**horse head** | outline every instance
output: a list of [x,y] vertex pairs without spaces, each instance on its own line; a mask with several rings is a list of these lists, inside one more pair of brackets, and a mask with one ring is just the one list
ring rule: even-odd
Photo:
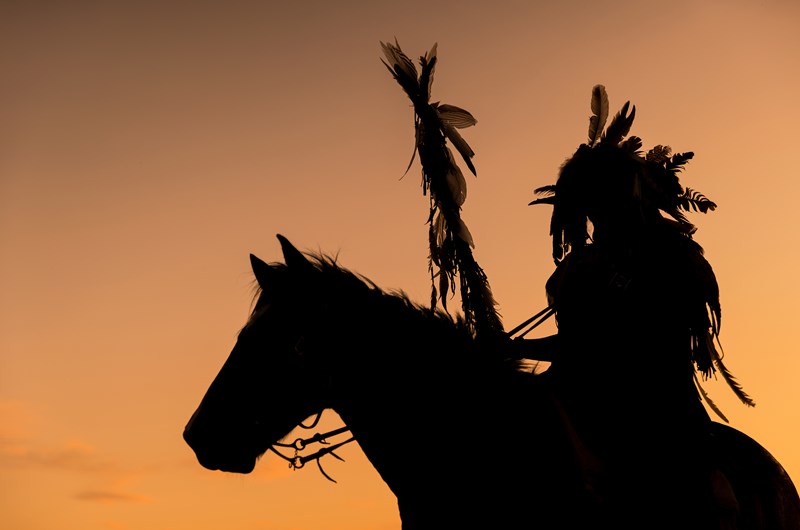
[[248,321],[239,333],[235,346],[186,426],[183,435],[202,465],[208,469],[242,473],[251,473],[258,458],[275,443],[287,435],[302,421],[326,408],[325,378],[305,355],[308,333],[315,325],[318,309],[310,298],[317,288],[319,272],[287,239],[278,235],[286,264],[268,264],[251,254],[250,259],[259,290],[254,308]]

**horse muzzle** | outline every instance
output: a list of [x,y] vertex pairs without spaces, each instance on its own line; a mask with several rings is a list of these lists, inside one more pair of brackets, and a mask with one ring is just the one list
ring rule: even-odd
[[225,472],[247,474],[254,470],[256,462],[256,457],[234,447],[224,443],[220,440],[212,440],[213,437],[199,433],[197,428],[193,428],[195,423],[191,420],[183,431],[183,439],[194,452],[198,461],[204,468],[215,471],[217,470]]

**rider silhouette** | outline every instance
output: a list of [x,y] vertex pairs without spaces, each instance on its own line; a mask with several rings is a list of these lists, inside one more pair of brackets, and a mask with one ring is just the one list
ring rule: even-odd
[[680,186],[678,174],[693,153],[673,154],[668,146],[658,146],[643,155],[641,138],[627,136],[636,112],[627,102],[603,132],[609,104],[603,86],[597,85],[593,92],[589,138],[562,167],[556,184],[535,190],[541,197],[530,204],[552,204],[551,232],[556,269],[545,285],[548,300],[558,320],[557,351],[546,375],[556,400],[575,433],[577,445],[603,466],[601,476],[588,479],[598,496],[625,500],[620,506],[609,500],[608,513],[628,512],[637,505],[647,514],[659,506],[669,508],[673,523],[686,524],[697,517],[720,517],[701,507],[732,504],[727,483],[715,470],[709,432],[710,419],[703,406],[697,372],[704,378],[719,372],[746,404],[753,404],[724,366],[715,344],[721,319],[717,281],[700,245],[693,240],[695,229],[682,212],[713,210],[716,205],[698,192]]

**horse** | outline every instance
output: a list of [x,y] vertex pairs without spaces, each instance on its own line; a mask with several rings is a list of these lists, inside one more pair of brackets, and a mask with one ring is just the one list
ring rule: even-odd
[[[502,343],[477,339],[461,319],[415,304],[402,291],[385,291],[366,278],[339,266],[331,257],[301,253],[285,237],[278,235],[285,262],[268,264],[250,255],[258,291],[250,318],[239,333],[235,346],[182,433],[203,468],[235,473],[251,473],[258,459],[304,421],[328,408],[338,414],[384,482],[396,497],[403,530],[454,528],[541,529],[603,528],[610,522],[616,528],[721,528],[713,513],[677,521],[669,513],[688,515],[680,510],[661,512],[630,505],[630,519],[609,521],[597,497],[586,484],[581,455],[561,412],[536,373],[523,369],[517,359],[502,354]],[[713,433],[723,471],[737,503],[735,524],[726,528],[800,530],[800,496],[782,466],[760,444],[734,429],[715,422]]]

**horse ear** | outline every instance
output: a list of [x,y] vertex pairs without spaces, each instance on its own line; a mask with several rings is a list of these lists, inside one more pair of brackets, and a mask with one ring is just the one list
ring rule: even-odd
[[272,267],[259,258],[252,254],[250,254],[250,262],[255,277],[262,290],[266,290],[270,283],[270,278],[272,274]]
[[284,260],[286,264],[290,269],[301,270],[309,270],[314,268],[304,255],[287,240],[284,236],[277,234],[277,237],[281,245],[282,251],[284,255]]

